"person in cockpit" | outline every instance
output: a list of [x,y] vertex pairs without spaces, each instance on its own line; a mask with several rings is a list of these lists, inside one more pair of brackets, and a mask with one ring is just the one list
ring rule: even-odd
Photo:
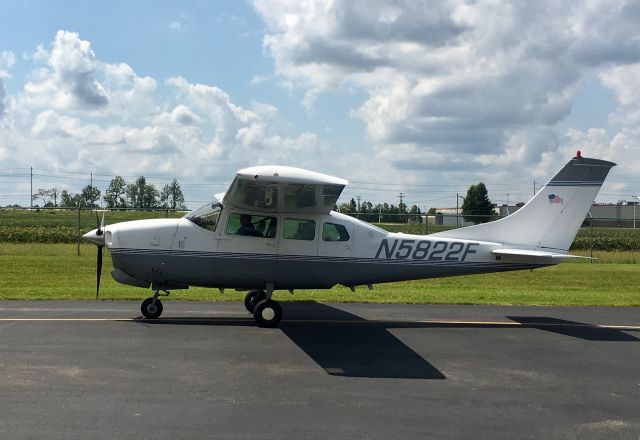
[[240,221],[241,225],[236,232],[236,235],[251,236],[262,236],[255,228],[252,222],[252,216],[247,214],[240,214]]

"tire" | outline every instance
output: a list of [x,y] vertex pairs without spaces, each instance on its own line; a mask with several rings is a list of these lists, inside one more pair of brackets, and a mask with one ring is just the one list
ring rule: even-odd
[[162,314],[163,310],[163,306],[160,300],[156,298],[155,305],[153,305],[153,298],[151,297],[144,300],[141,305],[141,312],[144,317],[148,319],[153,319],[157,318]]
[[255,305],[253,313],[256,323],[261,327],[272,328],[278,326],[283,316],[281,305],[276,301],[263,299]]
[[266,292],[259,290],[253,290],[248,292],[244,299],[244,303],[245,307],[249,313],[253,313],[255,307],[257,303],[266,298]]

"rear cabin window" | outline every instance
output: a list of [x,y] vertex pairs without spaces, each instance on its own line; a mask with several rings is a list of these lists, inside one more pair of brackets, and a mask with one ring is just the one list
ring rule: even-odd
[[346,227],[340,224],[328,223],[324,223],[323,228],[322,237],[323,241],[349,241],[350,237],[347,231]]
[[302,240],[311,241],[315,239],[315,228],[316,226],[315,221],[303,219],[294,219],[286,218],[283,223],[283,235],[285,239]]
[[225,233],[231,235],[247,236],[269,238],[273,238],[276,236],[277,222],[277,218],[268,216],[247,214],[231,213],[227,222]]

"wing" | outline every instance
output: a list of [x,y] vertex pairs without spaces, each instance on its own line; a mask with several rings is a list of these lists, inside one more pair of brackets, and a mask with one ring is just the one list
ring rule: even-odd
[[257,166],[238,171],[235,178],[223,199],[223,204],[228,207],[246,210],[264,212],[317,213],[327,213],[331,211],[348,181],[339,178],[298,168],[279,166]]

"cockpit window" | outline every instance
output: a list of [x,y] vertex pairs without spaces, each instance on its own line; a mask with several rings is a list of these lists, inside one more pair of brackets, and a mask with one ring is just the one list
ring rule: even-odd
[[198,226],[211,231],[215,231],[220,215],[223,206],[217,202],[214,203],[208,204],[186,215],[186,218]]

